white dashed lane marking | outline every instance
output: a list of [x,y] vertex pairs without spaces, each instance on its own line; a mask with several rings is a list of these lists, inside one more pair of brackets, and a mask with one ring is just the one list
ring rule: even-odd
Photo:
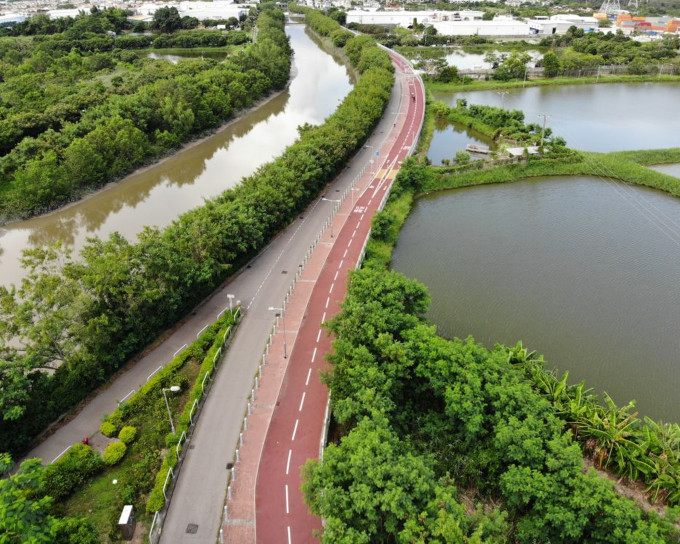
[[291,441],[294,441],[295,439],[296,434],[299,422],[299,420],[296,420],[292,436]]
[[285,491],[286,509],[286,514],[289,514],[289,501],[288,490],[288,486],[286,483],[285,487]]

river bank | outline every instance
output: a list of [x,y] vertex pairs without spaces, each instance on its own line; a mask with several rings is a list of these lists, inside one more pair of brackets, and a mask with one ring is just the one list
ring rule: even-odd
[[[24,217],[19,217],[4,221],[0,220],[0,227],[9,226],[28,219],[43,218],[72,208],[83,202],[109,190],[113,187],[132,179],[152,169],[165,163],[178,155],[203,143],[207,140],[225,131],[240,121],[245,116],[259,109],[287,91],[290,84],[290,79],[288,85],[283,89],[272,93],[251,106],[236,113],[235,116],[214,129],[210,129],[177,147],[168,151],[162,155],[154,157],[133,171],[110,181],[100,187],[90,189],[86,188],[83,192],[74,194],[74,199],[66,204],[57,208],[42,213],[38,213]],[[291,80],[294,76],[293,69],[291,71]]]

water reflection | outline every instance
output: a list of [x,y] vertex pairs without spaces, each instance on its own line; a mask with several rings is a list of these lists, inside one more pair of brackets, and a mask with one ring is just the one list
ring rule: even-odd
[[[474,70],[491,69],[493,65],[485,60],[487,53],[471,53],[467,52],[463,49],[453,49],[445,58],[449,66],[455,66],[460,70]],[[536,66],[536,62],[542,58],[542,54],[538,51],[533,50],[525,51],[530,55],[531,59],[526,65],[531,68]],[[501,59],[509,56],[511,52],[495,51],[491,53]]]
[[19,283],[23,273],[20,264],[21,250],[30,245],[50,243],[59,240],[78,250],[90,236],[105,237],[116,230],[131,239],[146,226],[166,226],[182,213],[203,203],[204,199],[216,196],[255,171],[257,167],[275,157],[298,138],[297,127],[305,123],[319,124],[333,112],[352,87],[351,74],[339,57],[333,57],[321,50],[300,25],[292,25],[286,28],[294,51],[294,75],[288,90],[219,132],[160,163],[135,173],[119,183],[113,184],[88,198],[53,213],[26,221],[6,225],[6,234],[0,238],[0,284]]
[[453,106],[458,98],[466,98],[470,104],[502,106],[508,109],[521,109],[528,123],[540,122],[539,114],[549,114],[548,124],[556,134],[565,138],[570,147],[584,150],[604,152],[620,150],[649,149],[680,147],[680,115],[676,115],[680,83],[668,83],[624,83],[535,87],[508,89],[506,94],[502,95],[494,91],[486,91],[455,93],[449,92],[432,92],[434,99],[443,101]]
[[619,405],[637,398],[639,411],[653,417],[676,421],[680,419],[677,402],[680,305],[680,200],[658,191],[583,177],[525,181],[512,184],[476,187],[435,194],[418,200],[403,228],[392,260],[394,268],[427,284],[432,298],[429,316],[446,337],[471,335],[489,347],[496,342],[511,344],[522,338],[525,346],[544,354],[550,366],[569,371],[572,383],[585,379],[589,387],[608,392]]
[[228,52],[224,51],[202,51],[198,54],[196,50],[188,49],[185,51],[181,51],[173,50],[172,54],[153,52],[148,53],[146,57],[156,60],[166,60],[176,65],[181,60],[200,58],[208,58],[218,60],[223,60],[228,57]]
[[[452,123],[438,118],[435,122],[435,131],[428,152],[428,156],[433,165],[441,165],[443,160],[448,160],[453,161],[457,151],[465,150],[467,144],[477,144],[487,146],[491,149],[496,149],[495,143],[480,133],[457,123]],[[470,154],[471,160],[478,160],[485,157],[484,155],[474,154]]]

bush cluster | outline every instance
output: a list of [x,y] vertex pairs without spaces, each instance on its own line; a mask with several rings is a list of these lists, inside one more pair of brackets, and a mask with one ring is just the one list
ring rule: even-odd
[[113,442],[107,446],[102,456],[102,460],[105,465],[110,466],[115,465],[122,460],[127,450],[126,444],[122,442]]
[[58,501],[67,497],[78,487],[85,485],[90,478],[102,470],[103,464],[100,455],[90,447],[84,444],[79,443],[74,445],[58,460],[45,468],[44,477],[44,494],[49,496]]
[[137,435],[137,429],[133,426],[124,426],[121,430],[118,436],[119,440],[123,443],[127,445],[131,444],[135,439]]

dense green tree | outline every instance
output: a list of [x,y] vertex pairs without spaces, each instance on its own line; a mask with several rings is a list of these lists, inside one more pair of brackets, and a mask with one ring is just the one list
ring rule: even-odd
[[562,67],[559,58],[555,52],[549,51],[544,55],[542,60],[542,64],[544,68],[544,75],[547,77],[554,77],[558,76],[561,72]]
[[170,7],[166,6],[157,9],[154,13],[151,25],[151,29],[163,32],[173,32],[181,28],[182,28],[182,20],[176,7]]
[[507,58],[502,61],[494,71],[493,77],[498,80],[505,81],[512,79],[522,79],[525,75],[527,63],[531,60],[531,56],[526,52],[513,51]]
[[[442,339],[421,317],[428,300],[418,284],[392,271],[366,269],[352,273],[348,295],[339,314],[328,324],[335,337],[331,371],[328,376],[333,414],[345,432],[338,445],[329,445],[321,462],[310,463],[303,471],[303,488],[312,511],[328,520],[321,539],[330,542],[533,542],[548,539],[552,542],[632,543],[661,542],[678,537],[672,526],[654,515],[648,516],[628,500],[618,497],[611,484],[592,473],[585,473],[582,452],[549,399],[535,390],[526,373],[542,371],[542,360],[527,353],[520,344],[510,349],[498,345],[490,351],[469,338],[465,341]],[[500,509],[474,513],[463,508],[452,480],[480,501],[501,504]],[[624,448],[630,419],[624,411],[615,426]],[[556,399],[566,390],[566,379],[553,390]],[[425,474],[427,483],[413,477]],[[397,499],[406,493],[408,500]],[[391,484],[396,480],[405,486]]]

